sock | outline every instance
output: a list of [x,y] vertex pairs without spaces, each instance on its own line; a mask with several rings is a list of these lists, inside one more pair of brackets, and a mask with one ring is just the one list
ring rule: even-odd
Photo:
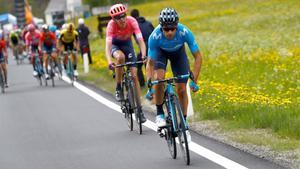
[[157,115],[164,115],[163,106],[163,104],[159,105],[156,105],[157,111]]
[[64,69],[67,70],[67,67],[65,63],[64,65]]
[[77,69],[77,65],[73,65],[75,71]]
[[116,90],[121,90],[121,83],[117,83],[116,88]]

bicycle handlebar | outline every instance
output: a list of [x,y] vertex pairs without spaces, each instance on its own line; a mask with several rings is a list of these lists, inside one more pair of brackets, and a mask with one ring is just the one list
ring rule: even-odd
[[140,64],[144,62],[145,61],[138,61],[134,62],[127,62],[123,64],[119,64],[115,66],[117,68],[127,66],[135,65],[136,64]]
[[165,83],[165,82],[169,83],[173,83],[175,79],[176,80],[188,78],[191,78],[193,81],[192,76],[192,75],[193,74],[189,73],[188,74],[176,76],[176,77],[169,78],[161,80],[150,81],[148,84],[148,88],[150,88],[154,85],[161,83]]

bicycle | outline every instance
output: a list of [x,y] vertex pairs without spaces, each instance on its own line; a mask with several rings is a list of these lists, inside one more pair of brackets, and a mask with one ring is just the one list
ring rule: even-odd
[[188,126],[184,118],[180,103],[179,102],[178,98],[174,90],[174,84],[175,80],[183,79],[185,78],[189,78],[189,76],[192,80],[192,75],[190,74],[185,74],[187,75],[182,75],[175,77],[165,79],[161,80],[157,80],[150,82],[149,81],[148,87],[151,91],[152,86],[161,83],[167,83],[167,85],[164,92],[164,107],[167,111],[166,122],[166,126],[158,129],[159,136],[166,139],[168,146],[169,151],[173,159],[176,159],[177,155],[177,149],[175,139],[177,137],[179,141],[180,148],[183,154],[186,164],[189,165],[190,163],[190,156],[188,142],[187,138],[186,131],[188,128]]
[[74,86],[74,81],[76,81],[76,78],[74,74],[74,69],[72,60],[71,56],[75,54],[76,54],[76,50],[71,50],[73,51],[68,50],[66,51],[64,51],[63,54],[66,55],[67,55],[68,59],[66,72],[68,76],[71,81],[72,86]]
[[35,70],[38,74],[37,73],[37,78],[39,81],[40,86],[42,86],[43,82],[42,84],[42,79],[44,79],[45,85],[46,86],[48,85],[45,75],[45,74],[41,60],[39,56],[39,53],[37,52],[34,53],[33,52],[31,57],[35,57]]
[[133,119],[132,115],[134,112],[139,134],[142,134],[142,128],[141,115],[140,115],[142,110],[141,107],[141,102],[139,97],[137,93],[136,86],[130,70],[130,66],[143,63],[143,61],[137,61],[135,62],[129,62],[122,64],[116,65],[115,67],[117,68],[122,67],[126,67],[126,70],[123,71],[123,77],[121,85],[121,98],[122,98],[120,102],[121,104],[121,109],[124,114],[125,119],[127,120],[127,124],[131,132],[133,129]]
[[0,66],[0,81],[1,93],[5,93],[5,83],[4,72]]
[[52,82],[52,87],[55,87],[54,76],[55,78],[55,61],[53,59],[52,55],[52,51],[48,52],[50,51],[47,51],[48,63],[48,67],[45,69],[48,69],[48,73]]
[[24,61],[20,60],[23,58],[20,58],[20,52],[21,48],[20,50],[20,44],[18,44],[12,47],[13,53],[13,54],[15,57],[15,58],[17,65],[19,65]]

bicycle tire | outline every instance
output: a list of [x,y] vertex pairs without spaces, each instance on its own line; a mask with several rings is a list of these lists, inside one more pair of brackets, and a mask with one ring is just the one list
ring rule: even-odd
[[172,122],[170,118],[165,122],[167,122],[166,127],[167,125],[166,130],[166,139],[168,147],[170,154],[173,159],[176,159],[177,155],[177,148],[175,138],[173,132],[174,134],[174,130],[172,126]]
[[[133,122],[132,111],[130,109],[128,97],[128,92],[125,93],[127,94],[124,94],[124,85],[125,87],[124,82],[121,89],[121,92],[122,96],[127,96],[125,97],[127,98],[123,97],[124,99],[125,100],[121,101],[121,106],[122,106],[121,108],[124,114],[125,120],[126,118],[127,126],[128,126],[130,131],[133,131]],[[126,90],[127,92],[128,90],[128,89],[126,86]]]
[[190,165],[190,156],[188,142],[186,134],[186,128],[184,124],[184,119],[183,114],[180,103],[179,104],[178,98],[174,95],[172,98],[173,106],[174,104],[175,108],[174,110],[178,112],[176,114],[179,116],[180,122],[178,126],[178,137],[179,143],[184,159],[186,163],[186,165]]
[[127,88],[127,97],[129,105],[129,112],[131,113],[131,117],[134,112],[135,114],[134,108],[135,110],[136,104],[135,106],[135,101],[133,100],[135,100],[132,86],[130,80],[131,79],[126,79],[129,81],[126,81],[130,83],[129,84]]
[[51,57],[49,61],[51,62],[49,62],[50,66],[50,70],[49,74],[50,72],[50,76],[52,83],[52,87],[55,87],[55,83],[54,78],[55,74],[54,73],[54,63]]
[[130,101],[131,108],[133,111],[135,115],[137,127],[137,129],[140,135],[142,134],[142,125],[140,111],[140,104],[139,102],[137,93],[135,84],[132,78],[129,81],[129,90],[131,94]]
[[13,49],[13,54],[15,57],[17,65],[21,64],[20,63],[19,57],[19,53],[18,49]]
[[72,86],[74,86],[74,71],[72,62],[70,58],[68,58],[68,68],[67,66],[68,70],[68,75],[71,81]]
[[0,83],[1,89],[1,93],[5,93],[5,86],[4,81],[4,77],[2,73],[2,71],[0,68]]

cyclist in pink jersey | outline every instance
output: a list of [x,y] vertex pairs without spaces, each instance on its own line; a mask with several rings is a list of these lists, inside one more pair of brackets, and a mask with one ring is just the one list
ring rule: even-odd
[[[115,58],[117,64],[122,64],[126,62],[133,62],[137,61],[133,47],[131,39],[133,33],[136,35],[138,42],[142,55],[142,59],[146,59],[146,47],[140,30],[137,22],[134,18],[130,16],[126,16],[126,11],[127,11],[126,7],[122,4],[114,4],[110,9],[109,13],[112,18],[109,22],[106,30],[106,55],[109,65],[109,69],[114,69],[115,64],[112,60],[112,58]],[[116,68],[116,89],[115,96],[117,101],[122,100],[121,95],[121,83],[123,71],[123,68]],[[135,65],[130,68],[136,85],[137,91],[139,97],[141,96],[141,92],[139,83],[137,75],[137,66]],[[142,118],[141,122],[145,122],[147,120],[141,112]]]
[[[33,75],[35,76],[39,75],[38,74],[35,69],[35,57],[34,53],[40,53],[41,49],[41,40],[40,42],[41,35],[39,31],[37,30],[33,24],[29,24],[27,27],[28,31],[25,36],[26,48],[26,50],[28,53],[30,48],[31,50],[31,54],[32,54],[31,58],[31,62],[33,66]],[[41,61],[42,59],[42,58],[40,54],[39,55]]]

